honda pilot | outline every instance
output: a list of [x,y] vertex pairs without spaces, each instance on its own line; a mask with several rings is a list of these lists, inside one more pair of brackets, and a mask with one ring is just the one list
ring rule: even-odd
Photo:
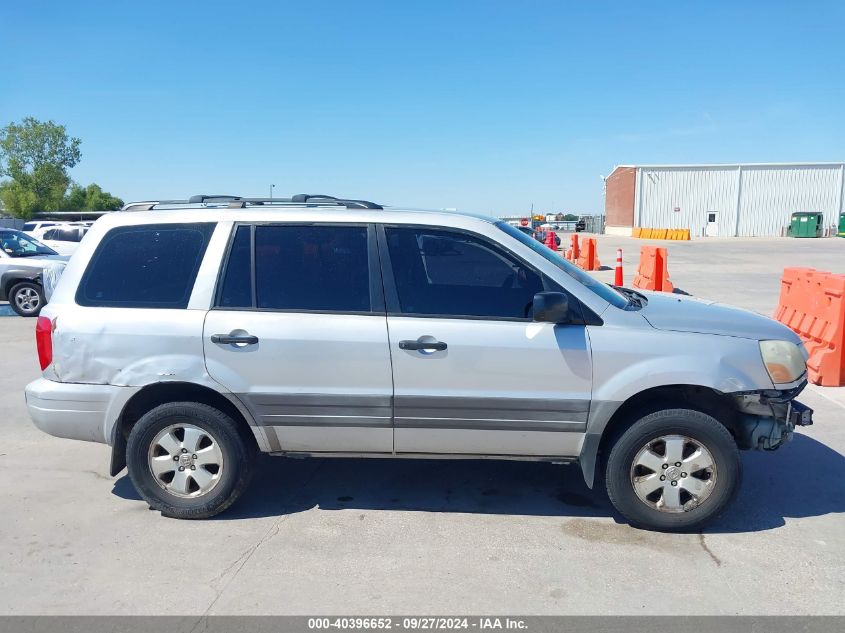
[[727,305],[676,294],[643,292],[605,285],[507,222],[473,214],[388,208],[368,201],[301,195],[285,200],[198,195],[184,202],[136,203],[100,219],[81,243],[37,321],[36,338],[42,376],[26,387],[27,406],[36,426],[54,436],[109,444],[112,476],[126,468],[141,497],[167,517],[208,518],[230,507],[247,487],[259,453],[281,456],[433,458],[487,458],[577,463],[588,487],[604,486],[614,507],[634,525],[665,531],[696,530],[728,508],[741,480],[740,450],[774,450],[790,440],[795,426],[812,423],[812,411],[794,400],[806,383],[806,352],[798,336],[779,322]]

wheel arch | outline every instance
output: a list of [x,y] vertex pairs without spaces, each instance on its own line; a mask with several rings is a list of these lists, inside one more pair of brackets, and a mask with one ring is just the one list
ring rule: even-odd
[[24,267],[16,266],[5,271],[0,277],[0,296],[8,297],[11,290],[17,283],[27,282],[40,284],[40,280],[41,270],[33,267]]
[[38,285],[41,285],[40,278],[41,277],[11,276],[9,278],[3,280],[2,289],[2,295],[8,299],[13,288],[17,285],[23,283],[30,283]]
[[233,419],[247,440],[255,442],[257,447],[264,450],[262,437],[253,422],[252,416],[243,404],[233,396],[223,394],[209,387],[187,382],[167,381],[148,384],[143,387],[124,404],[113,426],[111,433],[112,452],[110,472],[113,477],[126,466],[126,443],[132,428],[142,416],[155,407],[172,402],[197,402],[218,409]]
[[713,388],[700,385],[675,384],[652,387],[639,392],[620,403],[596,403],[591,407],[590,420],[579,459],[583,474],[588,487],[592,488],[595,481],[596,467],[616,439],[628,428],[639,419],[648,414],[661,409],[678,408],[697,410],[713,417],[725,426],[732,436],[736,437],[738,420],[736,403],[732,397]]

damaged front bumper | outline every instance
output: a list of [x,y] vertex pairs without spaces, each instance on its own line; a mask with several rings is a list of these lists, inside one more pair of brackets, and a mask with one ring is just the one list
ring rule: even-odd
[[813,410],[805,405],[793,399],[800,389],[788,393],[768,392],[748,393],[735,395],[739,413],[736,429],[737,442],[740,448],[755,450],[775,450],[792,439],[794,428],[798,426],[808,426],[813,424]]

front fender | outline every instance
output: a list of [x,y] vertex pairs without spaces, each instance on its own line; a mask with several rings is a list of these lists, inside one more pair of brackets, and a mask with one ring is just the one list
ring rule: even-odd
[[588,487],[593,485],[599,447],[607,425],[615,413],[626,401],[648,390],[673,385],[686,385],[710,388],[722,393],[774,389],[773,384],[763,364],[757,341],[736,337],[646,329],[638,329],[633,337],[630,330],[611,326],[590,328],[590,336],[593,352],[593,393],[586,433],[579,459]]
[[647,389],[667,385],[684,384],[708,387],[724,393],[775,388],[763,364],[757,341],[743,338],[693,333],[639,330],[635,336],[615,328],[595,328],[590,334],[593,351],[593,400],[622,402]]

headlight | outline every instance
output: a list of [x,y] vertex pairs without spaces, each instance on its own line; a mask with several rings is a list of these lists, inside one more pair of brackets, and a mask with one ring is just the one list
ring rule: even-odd
[[788,341],[776,340],[765,340],[759,342],[763,362],[774,384],[791,383],[803,376],[806,371],[806,364],[802,353],[798,346]]

